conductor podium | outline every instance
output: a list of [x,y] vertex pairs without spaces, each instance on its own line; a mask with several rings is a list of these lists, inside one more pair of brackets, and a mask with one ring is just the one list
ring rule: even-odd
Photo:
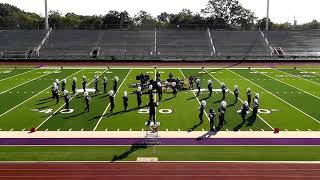
[[154,122],[149,122],[151,123],[146,122],[145,124],[146,128],[146,132],[145,141],[144,143],[147,145],[159,145],[160,143],[159,132],[160,122],[156,122],[154,125]]

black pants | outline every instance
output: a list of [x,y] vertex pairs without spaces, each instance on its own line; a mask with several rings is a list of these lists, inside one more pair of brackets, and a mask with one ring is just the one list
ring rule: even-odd
[[235,95],[235,103],[234,103],[235,105],[238,101],[238,95]]
[[226,123],[224,115],[219,115],[219,126],[222,127],[223,127]]
[[98,92],[99,92],[98,87],[98,85],[95,85],[95,91]]
[[248,104],[250,108],[251,102],[251,97],[247,97],[248,101]]
[[65,109],[69,110],[70,108],[69,107],[70,105],[69,100],[65,102],[66,106],[65,104]]
[[246,121],[246,111],[245,113],[241,113],[242,121],[243,125]]
[[106,84],[103,85],[104,93],[107,93],[106,88],[107,87]]
[[115,106],[115,104],[114,103],[110,103],[110,108],[111,106],[110,111],[112,114]]
[[139,109],[140,107],[142,102],[141,98],[139,98],[137,99],[138,105]]
[[86,107],[84,111],[85,111],[89,112],[90,108],[89,104],[86,104]]
[[222,91],[222,95],[224,96],[222,98],[224,101],[225,97],[225,91]]
[[199,87],[198,89],[197,96],[201,95],[200,94],[201,89]]
[[128,102],[124,102],[124,110],[126,111],[128,106]]
[[86,92],[86,87],[87,86],[83,85],[83,91]]
[[59,102],[59,95],[60,94],[56,93],[53,95],[55,96],[56,104],[60,103]]
[[73,86],[72,87],[73,94],[75,94],[76,88],[77,87]]
[[209,95],[211,98],[212,94],[212,89],[209,89]]
[[115,84],[113,88],[114,93],[118,92],[117,91],[117,86]]
[[215,128],[215,118],[211,118],[210,121],[210,129],[212,132]]
[[149,114],[149,125],[151,121],[153,121],[155,125],[156,121],[156,118],[155,117],[156,113],[151,111]]
[[160,102],[162,98],[162,92],[159,91],[158,94],[158,98]]
[[204,113],[200,113],[199,115],[199,119],[202,124],[203,121],[203,117]]

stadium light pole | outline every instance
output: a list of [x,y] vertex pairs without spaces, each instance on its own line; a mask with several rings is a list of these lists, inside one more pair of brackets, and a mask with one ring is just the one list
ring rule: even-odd
[[267,12],[266,25],[266,29],[264,30],[268,31],[269,29],[269,20],[270,22],[269,17],[269,4],[270,6],[269,0],[267,0]]
[[47,9],[48,11],[47,6],[47,0],[45,0],[45,27],[46,31],[49,31],[49,26],[48,17],[48,13]]

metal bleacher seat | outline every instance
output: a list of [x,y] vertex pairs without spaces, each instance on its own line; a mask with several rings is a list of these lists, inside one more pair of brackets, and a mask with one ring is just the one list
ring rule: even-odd
[[0,52],[1,50],[3,56],[7,57],[20,58],[25,58],[29,51],[31,51],[37,47],[40,43],[44,37],[46,32],[41,30],[1,30],[0,33]]
[[308,31],[271,31],[265,32],[266,35],[269,40],[270,44],[274,47],[281,47],[285,53],[285,54],[290,55],[301,55],[305,56],[312,55],[320,55],[320,31],[316,30],[310,30]]
[[102,56],[131,55],[149,55],[154,52],[154,31],[126,31],[113,30],[109,31],[104,31],[102,37],[99,42],[100,49],[100,53]]
[[226,56],[238,55],[241,56],[269,56],[270,52],[261,34],[261,32],[257,31],[212,31],[212,36],[215,46],[216,49],[219,54],[219,55]]
[[89,57],[91,52],[94,47],[98,46],[98,39],[100,32],[101,31],[89,30],[91,31],[81,30],[55,30],[51,32],[51,33],[48,40],[47,41],[40,51],[40,56],[42,57],[67,56],[85,56]]
[[162,55],[184,55],[189,56],[187,55],[194,56],[210,56],[212,51],[212,47],[211,47],[207,31],[183,31],[171,30],[167,30],[165,31],[158,31],[157,34],[157,42],[158,52]]

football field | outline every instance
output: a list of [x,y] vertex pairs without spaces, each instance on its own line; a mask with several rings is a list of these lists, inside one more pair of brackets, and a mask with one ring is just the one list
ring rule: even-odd
[[[199,120],[199,105],[202,100],[207,101],[206,112],[212,107],[217,113],[222,98],[221,83],[225,83],[228,89],[226,96],[227,107],[226,118],[227,123],[221,131],[273,131],[274,128],[278,128],[282,131],[320,131],[320,69],[316,68],[297,69],[291,68],[281,68],[277,69],[267,68],[217,68],[213,67],[197,68],[182,68],[172,67],[168,68],[128,67],[101,67],[65,68],[44,67],[40,68],[0,68],[0,127],[1,131],[29,131],[33,126],[39,131],[140,131],[146,130],[145,123],[149,119],[147,103],[149,98],[148,94],[144,94],[142,100],[143,107],[137,109],[136,87],[131,86],[139,81],[135,78],[142,73],[149,75],[151,79],[155,79],[156,72],[159,72],[163,81],[167,80],[170,73],[176,78],[186,82],[188,77],[192,76],[200,79],[202,92],[198,98],[195,91],[186,89],[179,91],[177,97],[173,98],[171,89],[164,89],[164,93],[156,112],[156,117],[160,123],[160,131],[209,131],[209,120],[206,113],[203,124]],[[93,79],[95,75],[100,76],[99,87],[100,93],[91,93],[90,112],[84,112],[85,104],[83,93],[79,92],[71,96],[70,105],[71,111],[64,111],[65,104],[62,95],[58,104],[51,98],[51,87],[55,79],[67,79],[66,89],[71,93],[71,84],[73,76],[78,79],[77,88],[81,90],[81,82],[83,75],[88,78],[88,88],[94,88]],[[246,88],[251,88],[253,98],[256,93],[260,93],[260,110],[256,119],[249,114],[245,123],[243,125],[241,117],[237,112],[240,108],[243,102],[247,100],[246,93]],[[107,90],[111,90],[113,86],[112,78],[119,76],[118,92],[115,96],[115,107],[114,112],[110,113],[109,96],[103,92],[102,81],[105,75],[109,80]],[[122,96],[124,91],[128,91],[129,103],[128,109],[124,112]],[[214,91],[212,97],[208,97],[207,86],[208,79],[213,81]],[[239,100],[236,104],[233,92],[235,85],[238,85],[240,91]]]

